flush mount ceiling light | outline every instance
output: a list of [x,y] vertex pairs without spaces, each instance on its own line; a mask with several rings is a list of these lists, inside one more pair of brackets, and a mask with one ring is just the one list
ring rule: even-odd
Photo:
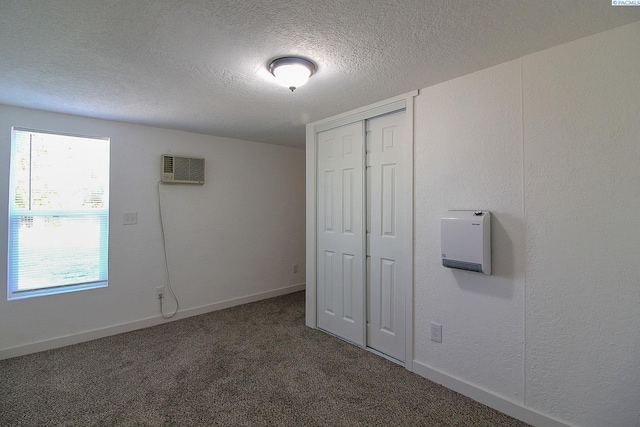
[[298,57],[284,57],[273,60],[268,67],[269,71],[275,76],[278,83],[283,86],[289,88],[292,92],[297,88],[305,84],[310,77],[316,70],[316,66],[310,61],[306,59]]

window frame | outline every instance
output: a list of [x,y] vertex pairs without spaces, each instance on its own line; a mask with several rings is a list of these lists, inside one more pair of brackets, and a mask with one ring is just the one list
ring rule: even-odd
[[[18,127],[11,127],[11,149],[8,212],[7,263],[7,300],[13,300],[101,288],[108,286],[109,219],[110,201],[110,138],[65,133]],[[106,185],[103,195],[105,199],[104,207],[100,208],[74,209],[38,209],[34,210],[14,207],[15,202],[17,183],[15,162],[17,146],[16,140],[18,132],[66,137],[89,139],[107,143],[107,155],[106,164],[107,168]],[[30,289],[18,289],[18,279],[19,233],[13,232],[16,221],[20,221],[25,217],[34,217],[73,219],[87,219],[96,218],[99,225],[98,280],[85,282],[44,286]],[[28,161],[33,162],[30,155]]]

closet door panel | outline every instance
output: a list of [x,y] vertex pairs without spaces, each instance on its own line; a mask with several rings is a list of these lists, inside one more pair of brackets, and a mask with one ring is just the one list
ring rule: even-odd
[[367,201],[370,211],[367,215],[368,221],[368,276],[367,300],[368,308],[367,345],[372,348],[400,361],[405,361],[405,351],[406,337],[405,331],[406,293],[411,285],[412,258],[411,245],[411,221],[406,212],[411,205],[411,140],[406,136],[405,113],[401,112],[367,120],[367,164],[369,179],[367,193],[371,199]]
[[342,338],[360,345],[364,345],[365,335],[364,309],[365,305],[364,228],[364,188],[363,184],[364,142],[364,122],[358,122],[318,133],[317,174],[317,321],[318,327]]

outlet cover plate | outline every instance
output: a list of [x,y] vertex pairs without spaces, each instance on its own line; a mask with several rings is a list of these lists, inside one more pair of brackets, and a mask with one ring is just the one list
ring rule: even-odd
[[434,322],[431,322],[431,341],[442,343],[442,325]]
[[130,212],[126,213],[123,213],[123,225],[133,225],[137,224],[137,212]]

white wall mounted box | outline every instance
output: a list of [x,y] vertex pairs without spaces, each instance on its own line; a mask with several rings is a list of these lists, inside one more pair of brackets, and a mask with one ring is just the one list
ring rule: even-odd
[[446,267],[482,273],[491,275],[491,245],[490,212],[484,211],[448,211],[441,219],[441,243],[442,265]]

